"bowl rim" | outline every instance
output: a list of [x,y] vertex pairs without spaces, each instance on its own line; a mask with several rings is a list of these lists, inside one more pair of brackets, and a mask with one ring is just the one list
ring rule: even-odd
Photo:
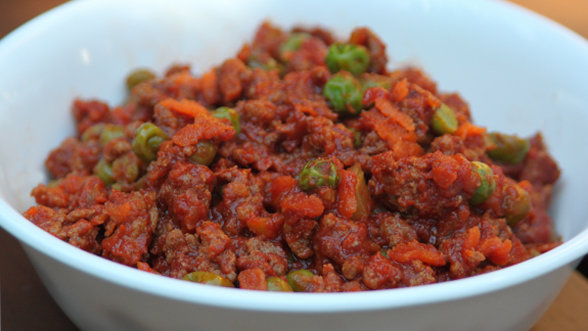
[[[30,247],[49,258],[56,260],[80,272],[129,289],[169,299],[196,304],[249,311],[263,311],[295,313],[333,313],[366,311],[380,309],[403,308],[427,304],[435,304],[479,296],[519,285],[565,266],[580,258],[588,248],[588,228],[561,245],[541,255],[507,268],[476,276],[440,283],[412,287],[356,292],[334,293],[296,293],[255,291],[255,295],[251,295],[251,290],[228,288],[204,285],[153,274],[123,265],[79,249],[53,236],[29,222],[11,206],[0,199],[0,225],[18,239],[20,243]],[[10,219],[19,221],[10,223]]]
[[[24,244],[47,256],[83,273],[126,288],[170,299],[196,304],[252,311],[267,311],[287,313],[337,313],[396,308],[445,302],[477,296],[519,285],[572,263],[588,252],[588,228],[582,231],[551,251],[513,266],[486,274],[448,282],[405,288],[359,292],[335,293],[312,293],[298,294],[256,291],[254,296],[249,290],[224,288],[192,283],[148,273],[99,257],[70,245],[42,230],[29,222],[5,200],[0,199],[0,225]],[[4,55],[14,51],[31,36],[48,28],[63,17],[87,12],[105,4],[111,4],[117,1],[79,0],[63,4],[33,19],[0,40],[0,62]],[[521,18],[556,30],[558,34],[574,43],[574,47],[584,47],[588,56],[588,42],[582,37],[553,21],[520,6],[506,1],[476,0],[480,4],[498,10],[511,12]],[[473,0],[458,0],[462,2]],[[394,291],[392,296],[389,291]]]

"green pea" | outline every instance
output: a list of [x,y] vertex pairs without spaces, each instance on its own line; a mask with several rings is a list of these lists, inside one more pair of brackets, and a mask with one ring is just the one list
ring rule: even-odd
[[300,269],[301,270],[292,271],[288,273],[286,277],[291,288],[296,292],[305,292],[308,288],[308,286],[311,281],[314,274],[308,270]]
[[226,287],[234,287],[234,284],[229,280],[216,274],[210,272],[200,271],[195,271],[184,276],[182,279],[194,282],[211,285]]
[[135,137],[132,144],[135,155],[141,160],[147,163],[155,160],[161,144],[164,141],[169,139],[167,135],[157,126],[151,123],[144,123],[137,129]]
[[480,179],[480,184],[475,191],[469,202],[473,205],[478,205],[487,200],[491,196],[494,191],[496,187],[496,183],[494,179],[494,175],[492,169],[486,164],[482,162],[476,161],[471,162],[473,171],[479,175]]
[[318,158],[307,163],[299,173],[299,186],[304,191],[311,191],[320,187],[325,187],[336,188],[339,182],[340,178],[338,170],[334,162],[328,159]]
[[267,71],[275,69],[280,69],[280,65],[276,60],[272,58],[268,58],[265,62],[262,62],[258,60],[249,60],[248,65],[249,63],[249,67],[253,69],[258,68]]
[[295,51],[299,50],[303,42],[312,37],[306,33],[293,33],[280,45],[279,50],[280,59],[285,63],[288,59],[288,54]]
[[432,120],[432,128],[434,132],[440,135],[447,134],[452,134],[456,132],[458,128],[458,122],[456,116],[454,112],[450,107],[443,103],[442,103],[440,107],[436,109],[433,115]]
[[346,113],[354,115],[359,113],[363,108],[362,100],[363,96],[363,89],[355,77],[346,71],[341,71],[333,76],[325,85],[323,91],[323,95],[331,104],[334,110],[341,113]]
[[517,224],[527,216],[531,209],[531,201],[529,193],[520,186],[516,184],[508,186],[506,186],[503,191],[504,197],[503,205],[502,206],[505,214],[505,218],[508,225],[512,227]]
[[195,147],[196,149],[194,153],[188,158],[194,162],[203,165],[207,166],[211,164],[215,157],[217,152],[217,148],[215,144],[209,141],[199,141]]
[[91,126],[86,129],[81,136],[81,141],[83,142],[87,142],[91,140],[98,139],[99,139],[107,124],[103,123],[99,123]]
[[387,76],[380,75],[376,74],[370,74],[366,73],[361,76],[359,80],[364,90],[364,91],[370,88],[375,87],[381,87],[387,90],[391,88],[393,83],[393,79]]
[[107,124],[103,129],[100,135],[100,142],[101,146],[105,146],[106,144],[112,140],[117,138],[126,137],[124,126],[120,125],[112,124]]
[[281,64],[268,54],[262,55],[257,54],[253,53],[255,54],[250,55],[247,61],[248,66],[253,69],[258,68],[267,71],[278,69],[280,73],[283,73],[284,69],[283,65]]
[[96,175],[101,179],[106,186],[113,184],[114,182],[112,170],[112,165],[105,160],[106,159],[101,159],[96,165],[93,170]]
[[383,248],[381,249],[380,250],[381,255],[387,258],[389,258],[388,253],[387,255],[387,250]]
[[354,148],[359,148],[362,144],[362,142],[361,133],[359,132],[354,128],[349,128],[349,129],[353,134]]
[[498,133],[491,133],[490,138],[494,146],[487,151],[487,155],[494,160],[501,161],[510,164],[518,164],[524,160],[530,148],[530,144],[528,140],[520,138],[516,135],[510,135]]
[[288,284],[288,282],[279,277],[270,277],[266,279],[267,285],[267,291],[271,291],[292,292],[293,291],[292,287]]
[[141,83],[156,78],[155,74],[148,70],[144,69],[140,69],[135,71],[134,71],[127,77],[126,82],[127,87],[129,90]]
[[347,71],[356,76],[365,72],[370,64],[370,58],[369,51],[363,45],[335,43],[329,47],[325,60],[325,62],[331,73],[335,73],[341,70]]
[[229,121],[235,130],[236,134],[238,134],[241,132],[240,127],[240,117],[237,111],[236,112],[233,108],[227,107],[220,107],[213,112],[213,116],[220,119],[225,119],[229,120]]

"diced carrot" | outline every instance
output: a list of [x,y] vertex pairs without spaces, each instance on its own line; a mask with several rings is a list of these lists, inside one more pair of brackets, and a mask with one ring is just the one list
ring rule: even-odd
[[477,247],[479,243],[481,234],[480,231],[479,227],[475,226],[476,227],[473,227],[468,230],[467,237],[463,244],[464,251],[473,249]]
[[159,104],[176,112],[187,115],[191,117],[195,117],[203,115],[208,115],[208,110],[203,106],[199,103],[195,101],[187,99],[183,99],[179,101],[171,98],[167,98],[169,99],[162,100]]
[[402,263],[405,263],[417,259],[421,261],[425,264],[436,266],[442,266],[446,264],[446,261],[442,253],[433,246],[417,242],[418,241],[413,241],[406,244],[399,244],[387,252],[389,259]]
[[201,79],[202,89],[202,96],[205,103],[210,104],[214,104],[220,102],[220,93],[217,84],[217,79],[216,68],[214,68],[209,71],[203,74]]
[[396,83],[392,89],[391,96],[392,100],[398,102],[402,101],[407,96],[409,91],[408,86],[408,82],[406,78],[405,78],[400,81]]
[[349,43],[355,44],[362,45],[366,43],[368,39],[368,29],[366,28],[356,28],[352,33],[349,39]]
[[337,209],[340,215],[347,218],[351,218],[357,209],[356,191],[356,187],[357,179],[355,173],[350,171],[342,170],[341,173],[341,179],[339,184],[337,188],[337,194],[338,198],[337,205]]
[[482,241],[480,244],[480,249],[487,258],[493,263],[499,265],[505,265],[509,262],[510,258],[509,254],[512,247],[512,242],[508,239],[502,242],[498,237],[494,237]]
[[192,76],[188,70],[186,70],[175,74],[170,78],[173,82],[175,86],[182,87],[188,87],[192,88],[196,90],[200,90],[201,88],[201,81],[199,78]]
[[388,146],[398,157],[409,156],[421,156],[424,152],[421,146],[416,142],[417,138],[415,131],[408,131],[395,120],[387,117],[377,110],[363,111],[361,117],[366,119],[374,129],[380,138],[386,142]]
[[243,62],[246,63],[248,59],[252,52],[250,45],[247,43],[245,43],[242,47],[240,51],[238,52],[237,57],[239,59]]
[[392,150],[396,158],[399,158],[411,156],[420,156],[424,154],[423,148],[417,143],[411,140],[410,141],[400,140],[393,144]]
[[294,106],[295,110],[300,111],[306,114],[314,117],[318,116],[318,115],[314,108],[308,103],[295,103]]
[[464,140],[469,136],[476,136],[484,134],[486,130],[486,128],[477,126],[468,121],[466,121],[461,124],[458,128],[455,134],[455,135],[460,137]]
[[263,291],[267,290],[266,276],[263,270],[259,268],[253,268],[251,269],[247,269],[240,272],[238,276],[239,287],[243,289],[257,290],[261,290]]
[[454,159],[450,157],[444,157],[442,162],[440,160],[433,163],[431,172],[432,178],[436,185],[444,189],[448,189],[454,182],[458,178],[458,174],[460,170],[460,164]]
[[373,87],[369,88],[366,90],[362,99],[362,104],[367,106],[368,105],[372,105],[375,101],[376,100],[380,98],[388,98],[390,94],[388,90],[387,90],[382,87],[376,86],[378,87]]
[[284,214],[289,213],[295,214],[300,217],[316,217],[321,216],[324,210],[324,206],[321,200],[317,197],[313,195],[308,195],[302,192],[298,192],[287,196],[281,201],[280,205],[281,209]]
[[150,267],[148,263],[142,262],[138,261],[140,262],[137,262],[137,268],[140,270],[148,272],[155,274],[160,274],[158,273]]
[[213,139],[221,141],[226,141],[236,134],[235,130],[231,125],[227,125],[222,121],[209,114],[208,110],[196,101],[185,99],[179,101],[172,99],[165,99],[159,104],[181,113],[194,117],[194,124],[185,126],[171,138],[175,144],[183,147],[197,144],[201,140],[209,140]]
[[392,119],[399,124],[408,131],[415,131],[415,126],[414,122],[411,117],[407,114],[401,111],[394,105],[388,100],[383,98],[375,99],[375,107],[383,114],[388,117]]
[[294,191],[298,186],[298,181],[292,177],[288,176],[283,176],[277,178],[271,182],[269,189],[270,197],[269,201],[274,207],[278,207],[281,200],[284,194],[290,191]]
[[[261,239],[263,240],[274,239],[279,235],[282,228],[284,222],[284,218],[276,216],[277,217],[256,217],[250,218],[246,220],[247,227]],[[275,214],[278,215],[282,214]]]
[[481,235],[479,227],[476,226],[469,229],[465,239],[462,245],[462,257],[464,262],[468,263],[468,261],[479,261],[484,260],[484,256],[476,249],[480,241],[480,237]]

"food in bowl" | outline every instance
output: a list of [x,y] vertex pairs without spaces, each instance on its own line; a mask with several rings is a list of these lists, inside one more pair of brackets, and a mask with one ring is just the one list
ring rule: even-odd
[[468,104],[457,94],[440,93],[431,79],[414,67],[388,71],[385,44],[368,28],[356,28],[345,42],[337,41],[329,32],[319,28],[284,31],[266,22],[258,30],[252,43],[244,45],[237,55],[198,77],[191,74],[189,66],[174,65],[160,79],[146,69],[134,72],[128,77],[129,99],[121,106],[112,108],[98,100],[75,100],[73,109],[78,135],[68,138],[47,156],[46,165],[54,180],[31,191],[38,205],[26,210],[24,216],[39,227],[79,248],[140,270],[202,283],[259,290],[310,292],[360,291],[430,284],[477,275],[519,263],[560,244],[547,211],[553,185],[559,176],[558,166],[547,152],[540,133],[528,139],[492,131],[473,124]]

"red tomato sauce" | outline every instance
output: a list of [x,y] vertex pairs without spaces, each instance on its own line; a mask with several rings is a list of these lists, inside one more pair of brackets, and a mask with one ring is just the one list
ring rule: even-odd
[[337,40],[327,30],[298,28],[288,32],[264,22],[252,40],[234,56],[199,76],[191,74],[189,66],[172,66],[163,77],[129,78],[129,100],[114,108],[98,100],[76,100],[72,105],[78,133],[50,152],[45,165],[55,180],[32,189],[37,204],[23,214],[26,218],[49,233],[84,250],[125,265],[161,275],[209,284],[259,290],[322,292],[355,291],[403,287],[442,282],[481,274],[519,263],[557,246],[560,242],[547,211],[553,186],[559,176],[558,167],[547,151],[540,134],[525,139],[499,133],[491,133],[471,121],[469,105],[457,94],[439,93],[434,82],[417,68],[387,69],[386,45],[369,29],[356,28],[347,40]]

